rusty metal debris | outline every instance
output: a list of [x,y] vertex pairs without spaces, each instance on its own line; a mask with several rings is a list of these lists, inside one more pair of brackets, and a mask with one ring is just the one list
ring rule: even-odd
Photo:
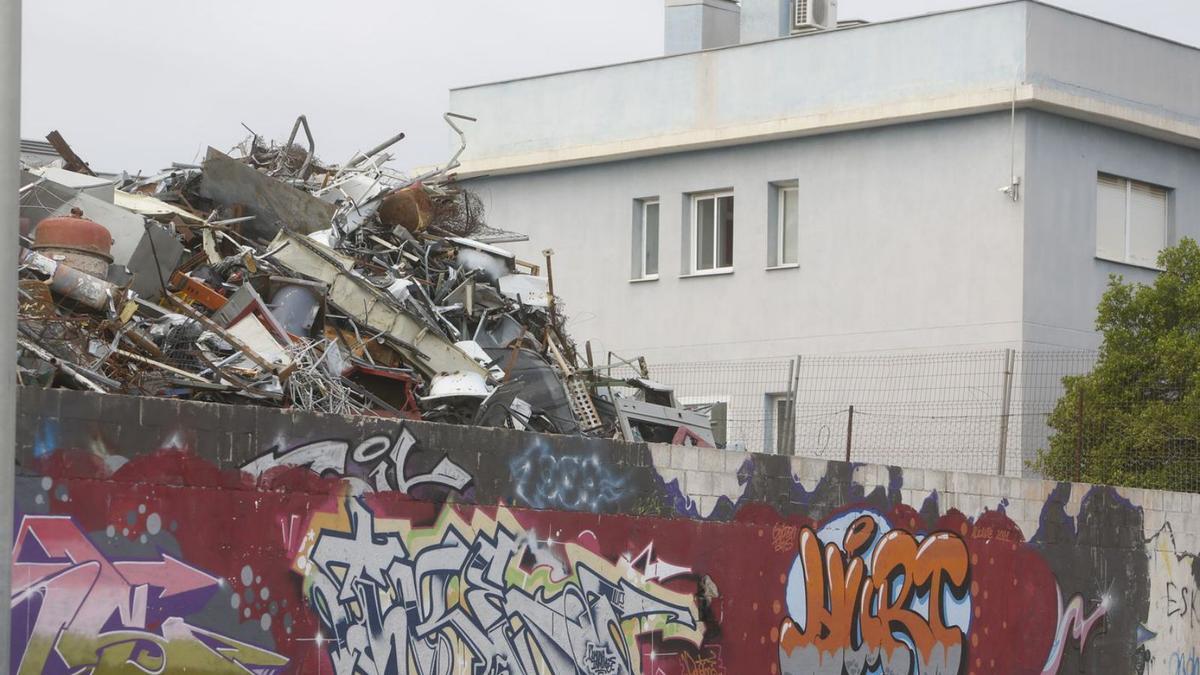
[[228,154],[211,149],[202,165],[175,164],[152,177],[98,174],[55,133],[50,136],[65,159],[62,166],[22,167],[18,374],[23,384],[80,388],[94,391],[286,407],[343,415],[370,415],[616,438],[713,444],[706,418],[681,410],[670,392],[646,380],[616,379],[581,355],[565,328],[564,303],[555,297],[548,250],[544,266],[523,261],[497,245],[526,237],[487,226],[481,200],[454,182],[453,172],[466,141],[458,114],[444,118],[462,142],[447,164],[414,177],[389,168],[389,149],[405,137],[398,133],[339,165],[322,162],[307,118],[299,116],[286,142],[274,143],[255,134]]

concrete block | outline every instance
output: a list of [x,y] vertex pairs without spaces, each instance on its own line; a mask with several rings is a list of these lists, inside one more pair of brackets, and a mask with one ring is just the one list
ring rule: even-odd
[[1020,498],[1028,500],[1040,500],[1042,497],[1042,481],[1038,480],[1021,479],[1019,482]]
[[962,474],[966,487],[963,491],[978,496],[995,494],[995,488],[997,487],[993,482],[995,477],[978,474]]
[[965,515],[972,518],[976,517],[982,513],[982,498],[977,494],[963,494],[959,496],[958,507]]
[[1163,492],[1156,490],[1147,490],[1144,495],[1144,508],[1149,511],[1150,510],[1158,511],[1163,509]]
[[1023,501],[1019,499],[1010,499],[1004,509],[1006,516],[1018,524],[1023,519],[1025,512],[1025,506]]
[[649,444],[649,446],[653,463],[656,468],[668,468],[671,464],[672,446],[665,444],[656,444]]
[[946,472],[937,470],[924,469],[924,487],[926,490],[935,491],[942,493],[947,490],[947,483]]
[[687,494],[686,477],[685,472],[672,469],[661,469],[658,473],[665,484],[669,486],[673,481],[678,481],[678,486],[681,492],[685,495]]
[[699,454],[697,448],[681,446],[672,446],[671,468],[682,470],[698,470],[698,460]]
[[719,498],[715,496],[710,496],[706,495],[699,498],[698,505],[701,516],[706,517],[710,516],[716,508]]
[[699,495],[713,495],[713,474],[708,472],[698,471],[687,471],[685,472],[689,494],[694,496]]
[[809,478],[818,480],[822,478],[826,475],[828,467],[828,462],[820,459],[810,458],[802,458],[802,470],[799,475],[803,478]]
[[939,505],[943,514],[944,514],[953,508],[959,508],[961,494],[956,492],[948,491],[944,491],[939,494]]
[[1134,506],[1141,506],[1145,499],[1145,490],[1134,488],[1119,488],[1118,493],[1126,499],[1130,501]]
[[724,471],[731,473],[736,473],[747,460],[751,456],[747,453],[734,451],[726,451],[724,454]]
[[745,487],[740,484],[736,476],[728,473],[714,475],[714,494],[726,496],[735,501],[744,493]]
[[916,490],[922,490],[925,486],[925,469],[905,469],[902,473],[902,483],[904,487]]
[[717,473],[725,471],[725,451],[717,449],[702,448],[697,450],[698,454],[698,468],[702,471]]

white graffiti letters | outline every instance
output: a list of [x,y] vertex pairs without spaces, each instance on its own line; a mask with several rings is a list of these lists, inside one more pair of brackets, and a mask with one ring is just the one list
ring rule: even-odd
[[457,491],[465,489],[472,481],[471,474],[444,455],[430,472],[407,476],[408,463],[417,441],[407,429],[402,429],[394,442],[390,436],[381,434],[370,437],[357,444],[351,453],[349,442],[340,440],[323,440],[305,444],[286,451],[272,450],[241,467],[243,471],[257,477],[276,467],[308,467],[314,474],[323,475],[327,472],[337,473],[346,477],[366,480],[373,489],[407,492],[414,487],[425,484],[441,485]]
[[557,580],[547,566],[526,571],[522,563],[536,541],[502,508],[493,521],[477,509],[469,526],[449,507],[432,528],[416,530],[406,521],[378,520],[359,498],[346,502],[346,528],[313,528],[311,549],[296,564],[306,577],[306,592],[327,634],[330,654],[337,673],[446,675],[452,672],[495,673],[584,673],[590,675],[632,675],[642,671],[636,635],[653,630],[699,644],[703,634],[693,597],[665,589],[622,561],[615,566],[572,544],[566,544],[569,576]]

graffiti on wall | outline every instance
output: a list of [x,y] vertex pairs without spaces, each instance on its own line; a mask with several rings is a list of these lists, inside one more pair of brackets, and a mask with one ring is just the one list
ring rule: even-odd
[[476,508],[469,524],[452,508],[444,508],[434,526],[419,529],[406,520],[377,517],[362,499],[350,498],[338,514],[317,516],[294,567],[305,579],[305,593],[324,630],[336,672],[407,673],[584,673],[588,675],[630,675],[642,672],[637,636],[652,632],[699,645],[703,634],[694,597],[664,588],[660,582],[689,570],[639,556],[645,564],[640,571],[628,557],[612,564],[576,543],[560,543],[566,562],[556,571],[550,543],[523,529],[509,510],[499,508],[494,519]]
[[921,538],[899,529],[893,529],[882,516],[853,511],[816,530],[806,526],[799,531],[799,551],[788,579],[787,602],[789,613],[782,626],[780,644],[782,670],[787,673],[821,673],[914,672],[935,674],[960,672],[971,613],[971,602],[967,586],[969,563],[966,546],[956,534],[940,531]]
[[[567,673],[685,675],[912,672],[974,674],[1079,672],[1200,673],[1196,648],[1199,575],[1192,524],[1111,487],[1019,484],[1037,495],[982,495],[944,492],[897,468],[876,472],[831,462],[821,475],[792,476],[790,458],[746,456],[723,474],[701,455],[672,473],[654,465],[650,449],[565,438],[508,435],[493,445],[488,431],[258,414],[224,429],[53,421],[24,426],[17,491],[19,512],[11,672],[246,672],[435,673]],[[694,509],[692,493],[718,506]]]
[[26,638],[16,641],[15,673],[132,672],[123,668],[132,667],[138,672],[155,673],[184,668],[213,673],[276,673],[289,663],[285,657],[190,624],[183,618],[204,606],[221,580],[167,555],[151,560],[111,560],[101,553],[68,516],[24,516],[14,542],[12,577],[12,617],[15,634]]
[[416,439],[408,429],[402,427],[394,438],[388,434],[375,434],[355,444],[346,440],[323,440],[305,443],[284,451],[278,446],[241,467],[244,472],[256,477],[262,476],[272,470],[295,467],[306,467],[318,475],[333,474],[366,481],[371,489],[406,492],[419,485],[439,485],[457,491],[465,489],[473,479],[470,474],[444,454],[429,472],[416,473],[408,466],[417,449]]
[[523,451],[512,458],[509,463],[514,495],[522,502],[538,509],[552,508],[582,511],[601,512],[617,505],[627,492],[624,479],[595,452],[583,455],[555,453],[544,439],[537,438]]

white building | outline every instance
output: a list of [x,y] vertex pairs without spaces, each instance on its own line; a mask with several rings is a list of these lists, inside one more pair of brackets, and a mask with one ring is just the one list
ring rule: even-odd
[[[458,89],[450,94],[450,110],[476,117],[460,173],[483,198],[491,225],[530,234],[530,245],[515,250],[529,260],[553,248],[556,291],[567,300],[574,334],[591,339],[597,354],[645,355],[652,364],[813,354],[873,354],[909,351],[1089,349],[1098,346],[1094,310],[1110,274],[1150,282],[1158,250],[1183,236],[1200,236],[1200,50],[1029,0],[793,35],[795,7],[785,0],[667,0],[667,44],[670,56]],[[1020,447],[1005,465],[1014,474],[1036,448]]]

